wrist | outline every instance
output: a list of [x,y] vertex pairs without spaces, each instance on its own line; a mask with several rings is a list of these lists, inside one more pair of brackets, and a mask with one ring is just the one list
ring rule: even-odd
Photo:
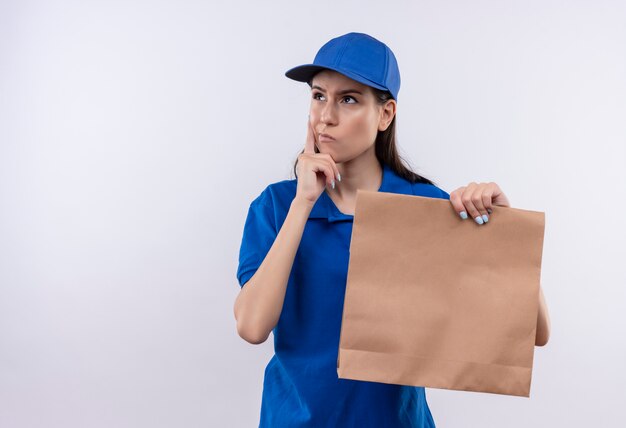
[[315,204],[315,203],[303,198],[296,197],[292,200],[291,205],[291,209],[299,211],[305,213],[308,217],[308,215],[312,209]]

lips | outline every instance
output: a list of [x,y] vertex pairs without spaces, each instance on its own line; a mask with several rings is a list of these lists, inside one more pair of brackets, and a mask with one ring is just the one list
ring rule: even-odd
[[322,141],[334,141],[335,139],[335,138],[327,134],[319,134],[319,140]]

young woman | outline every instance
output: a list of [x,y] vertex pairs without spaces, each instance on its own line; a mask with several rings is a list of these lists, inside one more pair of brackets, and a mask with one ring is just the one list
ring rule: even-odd
[[[434,422],[426,400],[424,388],[342,379],[337,378],[336,366],[349,256],[350,241],[357,189],[449,199],[462,219],[472,218],[477,223],[472,227],[487,227],[492,205],[509,206],[509,201],[496,183],[470,183],[449,194],[405,166],[398,154],[395,141],[395,123],[400,77],[395,55],[385,44],[366,34],[349,33],[328,41],[318,52],[313,63],[293,68],[285,73],[292,79],[308,83],[311,88],[311,101],[305,146],[294,167],[297,178],[271,184],[251,203],[243,233],[237,275],[241,288],[234,309],[239,336],[252,344],[263,343],[273,331],[275,354],[265,369],[260,420],[260,427],[394,427],[434,427]],[[546,344],[549,334],[549,321],[543,296],[541,292],[536,345]]]

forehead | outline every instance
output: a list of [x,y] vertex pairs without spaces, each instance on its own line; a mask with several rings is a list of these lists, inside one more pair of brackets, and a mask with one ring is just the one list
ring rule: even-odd
[[319,86],[326,90],[333,91],[337,91],[349,89],[355,89],[365,94],[370,93],[370,87],[354,80],[344,75],[333,70],[321,70],[313,78],[310,84]]

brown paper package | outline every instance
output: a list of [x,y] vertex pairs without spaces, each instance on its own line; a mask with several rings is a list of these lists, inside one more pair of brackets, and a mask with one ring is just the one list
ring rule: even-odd
[[357,195],[337,365],[338,378],[529,397],[535,341],[545,217],[543,212],[494,206],[488,224],[478,225],[471,218],[462,220],[448,200],[389,193],[358,190]]

